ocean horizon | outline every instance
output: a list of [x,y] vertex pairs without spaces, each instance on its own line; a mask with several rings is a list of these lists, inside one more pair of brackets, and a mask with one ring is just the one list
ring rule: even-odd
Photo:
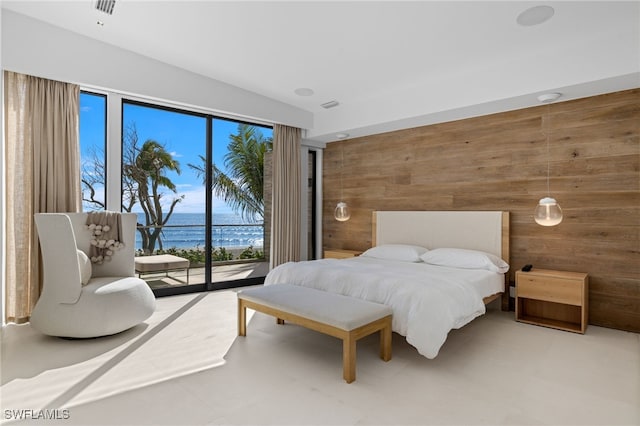
[[[231,249],[251,247],[262,249],[264,245],[264,227],[262,223],[247,223],[241,216],[234,214],[217,214],[213,214],[212,244],[214,248],[222,247]],[[205,242],[205,212],[201,213],[173,213],[161,235],[163,249],[175,248],[182,249],[200,248],[204,250]],[[136,249],[142,249],[140,233],[136,231]],[[138,223],[145,223],[144,213],[138,213]],[[160,247],[156,245],[156,250]]]

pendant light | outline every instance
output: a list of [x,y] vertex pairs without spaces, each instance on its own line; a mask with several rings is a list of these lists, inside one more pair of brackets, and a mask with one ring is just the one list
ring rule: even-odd
[[335,211],[335,219],[342,222],[345,221],[349,220],[350,216],[350,213],[348,207],[346,203],[341,201],[342,202],[338,202]]
[[[335,219],[341,222],[346,221],[350,219],[350,212],[346,203],[342,201],[339,201],[335,209],[334,213]],[[340,199],[343,200],[343,185],[342,178],[343,174],[344,152],[344,145],[341,148],[341,157],[340,180],[340,186],[341,194]]]
[[[542,198],[535,209],[534,214],[534,219],[539,225],[546,226],[555,226],[562,222],[563,216],[562,210],[557,202],[550,194],[550,112],[550,106],[547,107],[546,128],[545,132],[547,147],[547,196]],[[552,102],[562,95],[558,93],[551,93],[538,96],[538,100],[545,103]]]

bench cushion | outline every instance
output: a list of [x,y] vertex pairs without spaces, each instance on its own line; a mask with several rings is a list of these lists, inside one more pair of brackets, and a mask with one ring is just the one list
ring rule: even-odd
[[189,260],[187,259],[172,255],[168,255],[155,255],[135,257],[135,270],[138,272],[153,272],[164,271],[174,269],[184,269],[189,268],[190,264]]
[[242,299],[294,314],[309,319],[333,326],[343,330],[349,331],[367,324],[392,314],[392,309],[388,306],[351,297],[300,286],[287,284],[277,284],[262,287],[244,290],[238,293],[238,297]]

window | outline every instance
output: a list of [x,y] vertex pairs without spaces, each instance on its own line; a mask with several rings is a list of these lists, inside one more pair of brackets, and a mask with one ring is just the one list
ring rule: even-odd
[[209,114],[129,99],[115,93],[104,95],[82,90],[80,98],[80,137],[82,168],[83,209],[87,211],[109,209],[137,213],[136,251],[138,256],[168,254],[189,260],[189,268],[157,271],[142,276],[158,296],[187,292],[224,288],[261,283],[268,270],[265,241],[264,180],[264,164],[272,145],[272,127],[217,117]]
[[81,91],[80,96],[80,118],[79,122],[80,140],[82,201],[83,211],[104,210],[106,205],[106,158],[105,154],[106,140],[106,96],[104,95]]

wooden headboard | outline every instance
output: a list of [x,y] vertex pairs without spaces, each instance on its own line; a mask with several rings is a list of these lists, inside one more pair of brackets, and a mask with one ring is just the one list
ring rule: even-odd
[[[372,245],[393,244],[410,244],[423,246],[429,249],[442,248],[461,248],[485,251],[500,257],[509,263],[509,212],[505,211],[374,211],[372,221]],[[508,310],[509,298],[509,292],[505,291],[502,297],[502,310]],[[505,275],[505,288],[508,289],[508,275]]]

